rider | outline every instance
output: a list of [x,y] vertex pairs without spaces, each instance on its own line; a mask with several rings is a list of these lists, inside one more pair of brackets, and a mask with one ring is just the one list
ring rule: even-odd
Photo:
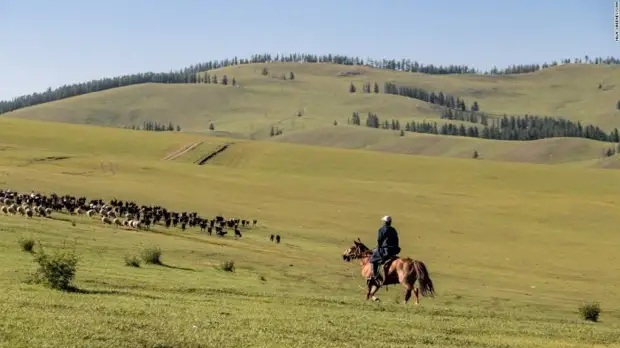
[[400,253],[401,249],[399,246],[399,239],[398,234],[395,228],[391,226],[392,220],[391,216],[384,216],[381,220],[385,223],[378,231],[377,244],[378,242],[377,248],[373,250],[370,260],[372,264],[373,275],[367,280],[377,282],[379,281],[378,276],[380,276],[379,269],[382,262],[392,256],[396,256]]

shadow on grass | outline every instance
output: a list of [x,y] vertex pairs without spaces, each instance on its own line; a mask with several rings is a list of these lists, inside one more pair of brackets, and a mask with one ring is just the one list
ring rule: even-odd
[[196,271],[195,269],[183,267],[174,266],[162,263],[160,263],[156,265],[170,269],[174,269],[188,271],[192,271],[192,272]]
[[134,297],[139,297],[151,299],[161,299],[161,297],[153,296],[154,295],[140,294],[116,290],[92,290],[79,288],[75,286],[72,286],[67,289],[63,291],[67,293],[90,295],[114,295]]

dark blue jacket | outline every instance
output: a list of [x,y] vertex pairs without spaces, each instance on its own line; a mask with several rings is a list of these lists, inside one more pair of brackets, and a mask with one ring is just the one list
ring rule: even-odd
[[395,228],[391,226],[383,225],[378,231],[377,244],[378,242],[378,248],[384,248],[396,250],[400,251],[398,234]]

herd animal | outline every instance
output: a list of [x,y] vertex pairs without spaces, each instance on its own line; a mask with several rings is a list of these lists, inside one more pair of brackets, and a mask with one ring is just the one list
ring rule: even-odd
[[9,190],[0,190],[0,213],[8,215],[20,215],[31,218],[35,216],[44,217],[49,217],[54,213],[67,213],[71,215],[83,215],[100,220],[102,224],[144,230],[149,230],[152,225],[160,224],[166,228],[177,227],[184,231],[188,228],[199,227],[201,232],[205,232],[212,236],[213,232],[218,236],[223,237],[228,233],[228,229],[233,229],[235,237],[242,237],[240,228],[255,227],[259,221],[234,218],[225,219],[221,214],[209,219],[201,217],[195,212],[176,212],[157,205],[139,205],[132,201],[125,201],[116,199],[106,202],[100,199],[89,200],[85,197],[77,197],[70,195],[58,195],[54,193],[47,195],[33,192],[29,193],[20,193]]
[[276,244],[280,244],[281,239],[280,235],[276,235],[272,234],[270,236],[270,241],[273,242],[275,238],[275,240]]

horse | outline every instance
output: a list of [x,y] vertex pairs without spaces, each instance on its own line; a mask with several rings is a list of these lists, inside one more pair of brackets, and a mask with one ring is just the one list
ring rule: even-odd
[[[375,295],[381,286],[401,283],[405,289],[404,304],[407,304],[413,291],[415,298],[415,304],[419,306],[419,293],[421,292],[423,297],[434,297],[435,292],[433,284],[425,264],[421,261],[408,258],[401,258],[397,256],[393,256],[384,262],[383,268],[385,281],[381,284],[369,280],[367,287],[366,300],[371,298],[375,301],[381,301]],[[373,251],[365,246],[358,237],[353,246],[345,250],[343,256],[344,261],[349,262],[353,259],[359,259],[361,266],[361,275],[368,279],[372,274],[372,265],[369,261]],[[416,280],[418,280],[418,287],[415,287]]]

